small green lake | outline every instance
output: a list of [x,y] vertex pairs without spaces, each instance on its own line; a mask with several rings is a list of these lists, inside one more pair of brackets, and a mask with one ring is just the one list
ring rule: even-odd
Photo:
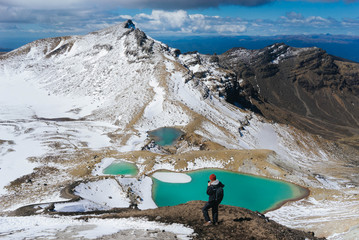
[[264,212],[279,206],[286,201],[298,199],[304,197],[308,194],[308,190],[299,186],[287,182],[274,180],[266,178],[232,172],[216,169],[206,169],[186,173],[191,177],[191,181],[187,183],[174,183],[164,182],[152,177],[153,181],[153,187],[152,192],[154,200],[158,207],[165,206],[171,206],[181,204],[193,200],[199,200],[208,201],[208,196],[206,192],[209,175],[213,173],[216,174],[218,180],[224,184],[224,198],[221,204],[243,207],[255,211]]
[[148,132],[149,136],[149,137],[154,139],[155,143],[161,146],[168,146],[174,144],[174,142],[184,133],[180,130],[175,128],[169,127],[164,127],[151,131]]
[[127,162],[121,161],[116,161],[112,163],[107,167],[103,170],[104,175],[105,174],[114,175],[124,175],[133,176],[137,175],[138,171],[138,170],[135,164]]

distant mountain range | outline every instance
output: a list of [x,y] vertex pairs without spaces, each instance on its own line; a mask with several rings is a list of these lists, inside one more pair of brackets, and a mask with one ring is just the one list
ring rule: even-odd
[[220,37],[186,37],[180,38],[158,37],[158,39],[172,47],[179,48],[182,52],[197,51],[203,54],[211,54],[215,53],[220,54],[231,48],[237,47],[241,47],[249,49],[260,49],[276,43],[283,43],[295,47],[318,47],[323,49],[330,54],[354,61],[359,62],[359,36],[335,35],[325,34],[320,35],[292,35],[270,36],[252,36]]
[[[241,47],[249,49],[260,49],[276,43],[284,43],[293,47],[318,47],[323,49],[330,54],[350,60],[359,62],[359,36],[321,34],[319,35],[290,35],[268,36],[215,36],[217,37],[195,36],[177,37],[169,36],[156,36],[155,38],[168,45],[171,47],[177,48],[184,52],[198,51],[199,53],[206,54],[211,54],[215,53],[220,54],[225,52],[231,48],[237,47]],[[27,43],[37,39],[30,39],[27,41],[18,41],[19,43],[17,47],[11,48],[0,43],[0,52],[8,52]]]

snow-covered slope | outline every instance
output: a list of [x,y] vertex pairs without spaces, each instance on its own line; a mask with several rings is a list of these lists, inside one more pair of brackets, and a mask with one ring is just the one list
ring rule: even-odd
[[[286,180],[308,187],[312,190],[310,198],[297,203],[288,203],[280,209],[268,214],[277,221],[306,230],[315,231],[324,236],[345,231],[359,221],[352,218],[352,211],[359,215],[359,199],[353,195],[358,193],[357,166],[343,166],[338,154],[333,154],[335,144],[288,126],[269,122],[253,113],[239,109],[226,102],[222,96],[226,87],[231,84],[234,76],[232,72],[222,68],[208,56],[197,54],[182,54],[147,36],[128,22],[82,36],[63,37],[36,41],[0,57],[0,191],[1,211],[9,210],[28,204],[63,200],[59,192],[66,185],[83,179],[100,187],[105,184],[96,168],[100,166],[103,159],[121,159],[136,163],[140,171],[138,178],[142,181],[129,178],[116,178],[119,185],[108,187],[109,192],[121,188],[127,191],[128,187],[141,199],[140,207],[153,207],[150,190],[151,180],[145,175],[159,169],[180,171],[208,167],[219,167]],[[147,131],[166,126],[178,127],[187,134],[170,150],[171,155],[158,154],[140,150],[148,143]],[[82,187],[79,193],[101,210],[116,206],[97,197],[90,198],[91,187]],[[306,207],[313,209],[323,208],[329,210],[318,213],[313,210],[301,219],[292,214]],[[344,222],[348,225],[325,231],[328,221],[339,224]],[[116,199],[124,198],[120,205],[129,202],[126,196],[119,194]],[[333,203],[339,203],[340,210],[332,211],[337,205]],[[356,207],[349,210],[347,206]]]

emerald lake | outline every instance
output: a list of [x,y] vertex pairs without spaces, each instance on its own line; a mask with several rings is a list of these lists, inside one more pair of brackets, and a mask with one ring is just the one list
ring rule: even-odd
[[286,201],[298,199],[307,196],[308,190],[297,185],[281,181],[265,178],[216,169],[205,169],[196,171],[185,173],[191,177],[191,181],[186,183],[174,183],[164,182],[152,177],[153,181],[153,187],[152,192],[154,200],[158,207],[165,206],[171,206],[180,204],[195,200],[199,200],[208,201],[208,196],[206,193],[208,179],[210,174],[214,173],[219,181],[225,185],[224,190],[224,198],[221,204],[236,206],[246,208],[255,211],[264,212],[278,207]]
[[173,144],[183,133],[181,130],[175,128],[169,127],[164,127],[162,128],[161,128],[151,131],[148,132],[149,136],[150,137],[154,139],[155,143],[161,146],[168,146]]
[[124,175],[133,176],[137,175],[138,171],[138,170],[135,164],[127,162],[121,161],[116,161],[112,163],[107,167],[103,170],[104,175],[105,174],[114,175]]

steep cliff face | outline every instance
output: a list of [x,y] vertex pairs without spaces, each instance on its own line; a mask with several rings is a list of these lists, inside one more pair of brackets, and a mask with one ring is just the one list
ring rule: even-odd
[[293,48],[283,44],[276,44],[260,50],[232,49],[220,56],[220,64],[224,67],[234,71],[237,75],[237,83],[234,90],[228,97],[228,101],[234,103],[238,102],[245,106],[254,105],[259,111],[264,116],[277,122],[290,124],[301,129],[323,136],[329,139],[339,139],[359,134],[359,96],[359,64],[334,57],[317,48],[305,48],[301,49]]

